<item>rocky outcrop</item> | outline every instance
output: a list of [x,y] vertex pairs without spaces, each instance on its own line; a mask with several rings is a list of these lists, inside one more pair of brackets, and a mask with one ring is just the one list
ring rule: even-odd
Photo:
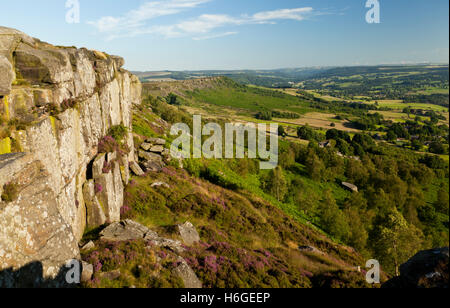
[[153,240],[159,238],[157,233],[152,231],[144,226],[137,223],[131,220],[127,220],[120,222],[111,224],[100,233],[101,237],[101,240],[115,242],[135,240],[142,239],[149,240]]
[[[140,166],[147,172],[158,172],[174,159],[178,160],[178,165],[183,169],[183,162],[181,157],[178,158],[171,155],[170,150],[165,148],[166,142],[164,139],[158,138],[148,138],[140,145],[140,149],[138,151],[138,155]],[[139,170],[137,170],[132,172],[136,173],[135,174],[139,175]]]
[[177,226],[177,230],[183,241],[186,245],[190,246],[196,243],[200,242],[200,237],[196,229],[192,223],[188,222],[186,222],[186,223],[178,225]]
[[190,267],[184,259],[180,257],[179,259],[180,265],[176,268],[174,269],[174,273],[182,279],[184,284],[184,287],[188,289],[197,289],[202,288],[202,284],[200,280],[198,278],[195,273]]
[[182,247],[182,243],[176,240],[169,239],[161,237],[155,232],[142,225],[131,220],[123,220],[125,221],[118,222],[111,224],[100,233],[100,239],[104,241],[115,242],[120,242],[134,240],[138,240],[142,239],[149,242],[149,244],[170,249],[176,252],[183,252],[184,248]]
[[383,288],[448,288],[449,278],[449,247],[423,251],[418,253],[404,264],[400,266],[400,276],[392,279],[383,285]]
[[[74,248],[83,235],[86,225],[93,227],[109,222],[120,221],[120,211],[123,201],[123,190],[129,179],[129,164],[135,160],[132,132],[132,106],[141,102],[141,85],[137,77],[121,68],[125,62],[122,58],[95,51],[70,47],[56,47],[12,29],[0,27],[0,115],[7,120],[13,120],[20,124],[11,132],[5,152],[11,151],[11,145],[25,153],[0,155],[0,195],[4,184],[9,183],[28,182],[27,186],[20,185],[21,191],[16,203],[0,203],[0,271],[5,268],[18,268],[32,261],[42,261],[44,274],[52,275],[63,262],[78,256],[78,249]],[[120,125],[129,129],[123,141],[130,154],[106,153],[98,153],[98,144],[108,133],[111,127]],[[40,176],[32,176],[20,172],[27,165],[40,166]]]
[[[174,273],[182,279],[186,288],[202,288],[202,284],[192,269],[182,257],[178,255],[179,254],[185,251],[185,249],[180,241],[170,239],[161,237],[155,232],[136,222],[131,220],[125,220],[120,222],[114,223],[105,228],[100,234],[100,241],[117,242],[123,242],[137,240],[145,240],[148,244],[148,248],[157,247],[166,248],[177,254],[177,256],[179,265],[174,269]],[[193,243],[197,239],[193,231],[196,233],[194,226],[188,223],[183,225],[182,225],[188,233],[189,241]],[[103,273],[107,275],[109,273]]]

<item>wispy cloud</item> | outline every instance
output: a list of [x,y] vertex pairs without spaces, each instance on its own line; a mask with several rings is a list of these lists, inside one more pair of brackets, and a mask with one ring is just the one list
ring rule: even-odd
[[158,17],[178,14],[185,10],[194,8],[200,5],[212,1],[210,0],[164,0],[160,1],[152,1],[144,3],[138,8],[130,11],[120,17],[105,16],[96,21],[87,22],[96,27],[99,32],[106,33],[118,32],[133,31],[141,27],[145,26],[147,22]]
[[211,0],[168,0],[170,1],[147,2],[137,9],[131,11],[120,17],[103,17],[96,21],[88,23],[97,28],[100,33],[106,34],[108,39],[112,39],[120,37],[133,37],[146,34],[158,35],[166,38],[185,37],[191,37],[195,40],[203,40],[217,38],[237,34],[236,31],[222,31],[218,33],[211,33],[216,30],[226,27],[233,27],[254,24],[274,24],[278,21],[285,20],[304,21],[308,16],[319,13],[310,7],[283,9],[259,12],[252,15],[244,14],[237,17],[224,14],[204,14],[197,17],[179,22],[174,24],[164,25],[152,25],[151,21],[158,17],[177,14],[187,9],[196,7]]
[[224,33],[214,34],[212,35],[196,37],[193,37],[193,39],[198,41],[202,40],[206,40],[218,38],[234,35],[238,34],[238,32],[226,32]]

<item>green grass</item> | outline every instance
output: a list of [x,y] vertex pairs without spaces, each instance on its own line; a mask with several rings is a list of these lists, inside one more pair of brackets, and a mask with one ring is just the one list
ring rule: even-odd
[[[382,100],[378,101],[379,106],[396,110],[402,110],[407,107],[411,107],[415,109],[420,109],[431,110],[439,112],[447,112],[449,111],[447,107],[436,105],[431,104],[415,103],[409,103],[407,104],[397,100]],[[372,101],[367,104],[375,104],[376,101]]]
[[238,86],[231,86],[221,86],[210,89],[196,90],[187,94],[194,100],[198,102],[246,110],[251,112],[270,111],[275,109],[280,110],[285,110],[304,114],[312,110],[308,103],[296,97],[273,90],[267,90],[259,88]]

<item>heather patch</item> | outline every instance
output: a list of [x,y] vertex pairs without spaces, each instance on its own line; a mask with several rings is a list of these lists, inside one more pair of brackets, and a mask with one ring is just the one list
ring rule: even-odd
[[[151,247],[144,241],[132,241],[116,243],[104,242],[98,241],[95,249],[83,254],[82,256],[83,260],[93,265],[94,269],[94,275],[92,280],[84,284],[83,287],[108,288],[112,287],[119,288],[135,287],[140,288],[152,288],[183,287],[183,283],[178,276],[174,275],[173,271],[179,264],[178,257],[171,252],[157,247]],[[116,279],[110,279],[107,275],[112,272],[120,273]]]

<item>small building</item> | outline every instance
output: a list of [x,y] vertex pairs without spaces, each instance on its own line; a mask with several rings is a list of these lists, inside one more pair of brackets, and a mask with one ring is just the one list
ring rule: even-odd
[[319,146],[320,148],[324,148],[331,147],[331,143],[328,139],[327,141],[319,142]]
[[342,186],[346,189],[352,192],[357,192],[359,191],[357,186],[353,184],[345,182],[342,182]]

